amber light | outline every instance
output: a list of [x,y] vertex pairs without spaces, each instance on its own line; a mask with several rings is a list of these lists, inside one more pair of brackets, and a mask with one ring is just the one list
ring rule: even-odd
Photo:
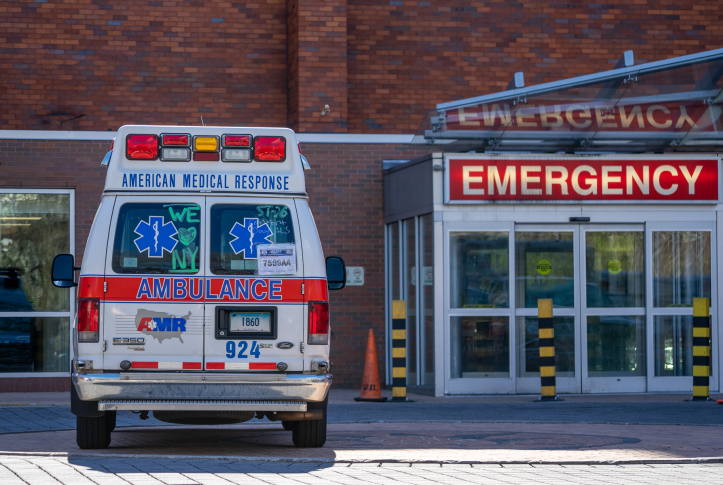
[[285,142],[285,138],[281,137],[257,137],[254,141],[255,161],[284,161],[286,149]]
[[128,135],[126,139],[126,158],[132,160],[154,160],[158,159],[158,135],[136,135]]
[[217,151],[219,146],[218,137],[204,136],[195,136],[194,139],[194,150],[201,152],[212,152]]

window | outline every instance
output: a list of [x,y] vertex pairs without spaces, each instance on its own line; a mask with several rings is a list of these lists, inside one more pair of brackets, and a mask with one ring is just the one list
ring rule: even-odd
[[509,234],[505,232],[472,232],[468,233],[452,233],[450,241],[451,275],[452,285],[450,294],[453,308],[509,308]]
[[201,210],[199,205],[186,203],[127,203],[120,208],[116,230],[112,262],[113,272],[120,274],[197,274],[200,268]]
[[[73,204],[73,190],[0,191],[0,372],[68,372],[70,360],[70,341],[69,326],[73,311],[70,305],[70,290],[53,287],[50,277],[53,259],[58,253],[73,253],[71,216]],[[37,312],[43,312],[42,316],[36,316]]]
[[217,204],[211,208],[211,250],[210,265],[212,274],[225,275],[258,275],[258,255],[257,246],[268,244],[295,244],[291,209],[285,205]]

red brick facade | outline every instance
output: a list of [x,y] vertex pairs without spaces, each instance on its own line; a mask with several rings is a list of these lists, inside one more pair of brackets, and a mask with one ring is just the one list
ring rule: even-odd
[[[306,173],[307,191],[325,254],[342,256],[349,266],[363,266],[365,270],[365,286],[352,286],[330,294],[332,317],[332,357],[335,386],[357,387],[361,384],[368,328],[375,328],[380,369],[383,377],[384,361],[384,261],[382,159],[409,159],[427,153],[426,148],[411,150],[405,145],[345,144],[309,144],[301,147],[313,168]],[[76,256],[81,261],[89,232],[104,186],[106,171],[100,164],[110,142],[32,140],[0,140],[0,188],[75,188]],[[13,379],[0,379],[0,393],[14,388]],[[32,390],[22,386],[18,391]],[[60,383],[68,378],[56,378]]]
[[[633,49],[637,64],[722,47],[723,4],[719,1],[662,4],[655,0],[639,0],[604,4],[460,0],[428,1],[404,0],[271,0],[255,3],[199,2],[129,0],[117,3],[106,0],[0,0],[0,129],[113,130],[124,124],[193,124],[236,125],[289,126],[301,132],[409,133],[417,129],[426,110],[441,102],[504,90],[515,71],[524,71],[527,85],[610,69],[625,50]],[[329,115],[320,115],[325,104],[331,106]]]

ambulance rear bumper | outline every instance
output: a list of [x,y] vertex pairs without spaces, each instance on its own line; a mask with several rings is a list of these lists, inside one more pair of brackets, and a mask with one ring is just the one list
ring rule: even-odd
[[325,399],[332,381],[332,374],[311,375],[299,374],[240,374],[218,373],[186,373],[123,372],[119,373],[72,373],[72,382],[81,401],[122,400],[205,400],[292,401],[319,402]]

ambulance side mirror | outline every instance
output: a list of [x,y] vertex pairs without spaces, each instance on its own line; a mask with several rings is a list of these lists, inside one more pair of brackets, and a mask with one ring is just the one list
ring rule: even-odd
[[70,254],[57,254],[53,261],[52,268],[52,281],[54,286],[61,288],[67,288],[77,286],[75,282],[75,271],[81,269],[75,266],[74,261],[74,256]]
[[346,271],[345,264],[342,258],[335,256],[330,256],[326,258],[326,265],[327,281],[329,290],[339,290],[345,288],[346,276]]

